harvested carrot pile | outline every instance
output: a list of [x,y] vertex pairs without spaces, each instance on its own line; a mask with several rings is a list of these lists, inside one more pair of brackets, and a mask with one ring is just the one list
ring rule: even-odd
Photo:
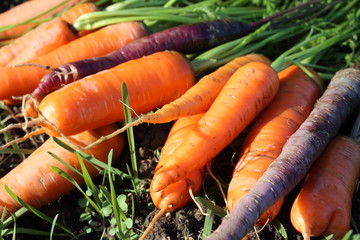
[[360,194],[357,186],[360,176],[360,53],[358,43],[360,31],[360,4],[358,0],[237,1],[199,0],[28,0],[24,1],[3,1],[0,6],[0,177],[0,235],[2,239],[115,239],[136,240],[189,239],[230,240],[247,239],[286,240],[360,239]]

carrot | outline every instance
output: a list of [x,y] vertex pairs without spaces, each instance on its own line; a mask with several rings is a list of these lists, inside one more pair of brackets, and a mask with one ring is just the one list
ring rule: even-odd
[[218,228],[208,239],[240,239],[249,232],[259,217],[281,197],[285,196],[289,192],[299,183],[308,171],[315,160],[325,148],[332,138],[335,137],[341,125],[350,114],[360,103],[360,69],[353,68],[349,68],[337,72],[330,82],[323,95],[317,102],[314,108],[307,119],[302,124],[294,134],[290,136],[281,153],[270,165],[268,169],[248,193],[241,198],[234,207],[231,213],[226,216]]
[[328,145],[324,151],[311,168],[303,184],[300,192],[297,196],[292,206],[290,215],[292,224],[298,231],[302,233],[304,240],[310,240],[310,236],[314,236],[325,235],[323,236],[333,235],[332,239],[342,239],[346,232],[350,230],[352,199],[360,174],[360,148],[358,144],[354,139],[344,136],[336,136]]
[[[51,14],[55,14],[60,12],[66,8],[81,1],[79,0],[39,0],[37,1],[30,1],[22,3],[0,14],[0,27],[4,28],[8,28],[14,24],[19,24],[34,18],[39,19],[43,19],[50,16]],[[0,38],[11,38],[18,35],[23,33],[32,27],[37,25],[34,23],[26,23],[9,29],[4,31],[0,32]],[[50,10],[52,10],[45,14],[43,13]],[[36,16],[43,15],[40,17]]]
[[[230,212],[238,200],[246,194],[263,174],[274,159],[280,154],[283,147],[289,136],[293,134],[310,113],[316,100],[320,97],[321,92],[317,84],[302,70],[297,65],[293,65],[279,72],[280,88],[275,98],[269,106],[255,119],[250,128],[243,146],[242,152],[233,172],[233,175],[228,188],[227,207]],[[260,226],[272,221],[278,214],[282,205],[284,198],[280,198],[277,202],[262,215],[256,223]],[[316,75],[314,70],[312,74]]]
[[[124,23],[110,25],[73,41],[58,48],[27,63],[36,64],[54,67],[69,61],[83,59],[92,56],[97,56],[105,54],[137,38],[144,36],[146,32],[143,24],[136,22],[126,22]],[[46,74],[48,70],[32,66],[23,66],[15,68],[7,67],[1,69],[0,84],[2,87],[0,90],[0,100],[10,99],[14,96],[20,96],[29,93],[35,89],[41,80],[42,76]]]
[[[2,47],[0,50],[0,67],[10,66],[30,60],[37,56],[44,54],[77,38],[77,34],[73,30],[69,28],[69,24],[59,18],[55,18],[55,19],[40,25],[22,36],[18,38],[11,43]],[[17,58],[17,60],[13,60]]]
[[290,14],[304,7],[305,8],[310,3],[306,3],[249,24],[229,19],[223,19],[182,25],[157,32],[133,42],[105,56],[98,58],[87,59],[83,61],[70,62],[60,66],[45,76],[37,88],[32,94],[34,98],[45,94],[64,85],[82,78],[86,76],[115,66],[126,61],[134,59],[160,51],[169,50],[173,50],[178,51],[183,54],[197,53],[214,47],[221,44],[244,36],[254,31],[269,22],[276,26],[280,24],[276,21],[284,20],[282,17],[286,18],[286,14]]
[[176,182],[188,174],[204,166],[241,133],[255,117],[258,113],[270,103],[277,91],[279,83],[277,73],[267,64],[259,62],[250,62],[237,70],[231,77],[225,85],[209,109],[199,121],[197,125],[187,136],[182,143],[165,163],[160,167],[156,169],[150,188],[154,192],[161,192],[168,186]]
[[[180,208],[186,205],[191,199],[190,190],[195,194],[199,191],[202,185],[205,168],[200,168],[188,174],[176,182],[166,187],[163,191],[159,192],[150,191],[151,198],[155,206],[160,210],[156,215],[143,233],[139,240],[145,239],[152,229],[155,222],[167,212]],[[188,116],[180,118],[173,124],[166,141],[162,149],[159,161],[156,168],[161,168],[162,165],[165,164],[167,159],[169,159],[174,152],[181,144],[183,140],[196,126],[198,121],[204,114],[200,112],[200,114]]]
[[74,18],[85,12],[95,11],[93,3],[83,3],[75,6],[67,11],[61,16],[43,24],[42,24],[0,49],[0,67],[11,66],[29,61],[35,58],[48,53],[57,48],[68,43],[82,35],[85,35],[85,31],[81,34],[70,25],[74,22]]
[[61,15],[61,19],[71,24],[75,23],[76,20],[81,16],[87,13],[94,12],[98,10],[96,5],[94,3],[90,2],[86,2],[84,3],[83,3],[76,5]]
[[[21,207],[7,192],[4,187],[6,184],[17,196],[30,205],[37,208],[54,201],[60,197],[66,194],[75,188],[73,184],[51,169],[52,166],[59,168],[72,177],[80,184],[84,183],[84,179],[72,170],[49,154],[49,152],[59,157],[64,161],[75,169],[80,170],[79,160],[75,154],[66,150],[55,142],[51,137],[38,148],[26,159],[0,179],[0,214],[3,214],[6,208],[6,215],[13,213]],[[86,153],[101,161],[106,162],[109,151],[113,149],[113,156],[114,160],[119,157],[123,147],[124,141],[121,135],[107,141],[102,144],[89,149]],[[79,146],[85,146],[96,140],[103,135],[115,130],[115,126],[104,126],[106,127],[84,132],[69,138]],[[94,177],[98,175],[99,171],[91,165],[85,162],[89,174]],[[60,139],[71,146],[73,146],[64,139]]]
[[121,102],[121,85],[124,81],[128,87],[131,106],[134,112],[139,113],[144,113],[161,106],[179,97],[189,88],[195,83],[195,77],[192,68],[187,58],[176,52],[170,51],[168,52],[161,52],[138,59],[127,62],[109,70],[100,72],[89,76],[51,93],[42,100],[39,106],[41,114],[38,118],[29,122],[30,125],[41,125],[48,134],[57,136],[60,132],[67,136],[75,134],[87,130],[110,124],[115,122],[124,120],[124,115]]
[[[200,168],[188,174],[176,182],[172,184],[167,186],[163,191],[159,192],[152,191],[150,188],[150,194],[153,202],[156,207],[160,209],[166,209],[166,211],[171,211],[182,207],[192,200],[189,194],[189,188],[191,188],[195,195],[199,191],[202,184],[202,180],[204,172],[204,168]],[[157,173],[157,169],[162,167],[182,143],[183,139],[197,126],[197,123],[204,114],[200,112],[200,114],[193,115],[180,118],[176,120],[171,129],[168,136],[166,141],[162,149],[159,161],[155,170],[155,174]]]
[[223,66],[218,68],[213,72],[204,76],[182,96],[170,103],[165,105],[153,113],[149,113],[142,116],[137,120],[123,127],[119,132],[125,131],[128,127],[137,125],[143,123],[153,123],[153,124],[170,122],[185,116],[206,112],[209,108],[233,73],[239,68],[247,63],[254,61],[270,64],[270,60],[265,56],[258,54],[250,54],[238,57],[232,60]]

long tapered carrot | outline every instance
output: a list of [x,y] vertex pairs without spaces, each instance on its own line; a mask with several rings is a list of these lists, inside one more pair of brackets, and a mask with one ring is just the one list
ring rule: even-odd
[[323,236],[333,235],[331,239],[341,239],[350,229],[352,202],[353,195],[360,175],[360,148],[357,142],[353,138],[342,136],[336,136],[329,144],[321,155],[316,161],[309,171],[300,191],[292,206],[290,214],[292,224],[303,236],[304,240],[310,240],[310,236],[316,236],[325,235]]
[[[74,23],[74,19],[84,13],[94,11],[96,10],[96,6],[92,3],[83,3],[75,6],[67,11],[61,16],[42,24],[0,49],[0,67],[11,66],[29,61],[37,57],[44,55],[61,46],[66,44],[80,36],[79,32],[72,28],[70,24]],[[85,35],[84,31],[81,35]]]
[[[126,22],[124,23],[110,25],[87,35],[70,42],[48,53],[30,61],[29,63],[55,67],[63,63],[77,59],[83,59],[92,56],[100,56],[120,47],[137,38],[144,36],[147,32],[143,24],[136,22]],[[14,96],[21,96],[25,94],[30,93],[36,88],[42,78],[49,70],[34,66],[24,66],[13,68],[11,67],[1,68],[0,83],[0,100],[10,99]]]
[[[55,155],[72,167],[80,171],[81,170],[79,161],[77,157],[74,153],[70,152],[59,145],[51,138],[38,148],[26,159],[0,179],[0,214],[3,214],[6,208],[6,216],[14,212],[21,207],[7,192],[4,187],[5,185],[24,201],[30,205],[37,208],[56,200],[61,196],[68,193],[76,187],[73,184],[51,169],[57,167],[75,179],[80,184],[84,183],[84,179],[72,170],[49,154],[49,152]],[[113,149],[113,160],[115,160],[120,156],[124,143],[123,137],[120,135],[117,137],[106,141],[102,144],[94,147],[85,152],[90,155],[101,161],[107,162],[109,151]],[[108,134],[116,128],[113,126],[106,126],[101,128],[90,131],[83,132],[77,135],[72,136],[69,138],[79,146],[85,146],[101,137],[103,134]],[[85,162],[89,174],[93,177],[97,176],[99,173],[98,169]],[[71,144],[64,139],[60,139],[74,148]]]
[[270,60],[265,56],[258,54],[249,54],[247,55],[241,56],[232,60],[223,66],[218,68],[213,72],[204,76],[182,96],[174,101],[166,105],[152,113],[145,114],[138,119],[122,128],[119,132],[124,131],[129,127],[144,123],[153,123],[153,124],[170,122],[182,117],[205,112],[208,110],[212,103],[231,76],[236,70],[247,63],[254,61],[270,64]]
[[158,53],[124,63],[114,68],[91,75],[47,95],[41,102],[39,106],[40,114],[39,118],[30,121],[29,124],[41,125],[48,134],[58,136],[59,132],[65,135],[72,135],[86,130],[95,128],[119,121],[124,121],[124,116],[121,98],[121,85],[124,81],[128,85],[131,107],[134,112],[139,114],[144,113],[170,102],[179,97],[195,83],[195,75],[191,66],[187,58],[181,54],[173,51],[168,51]]
[[[87,59],[83,61],[70,62],[65,64],[46,75],[36,90],[32,93],[33,97],[40,96],[48,92],[61,87],[70,82],[75,81],[91,74],[113,67],[126,61],[141,57],[158,51],[171,50],[179,51],[184,54],[191,54],[200,52],[221,44],[244,36],[254,31],[267,23],[271,23],[271,26],[275,25],[279,25],[279,21],[283,21],[287,18],[287,14],[295,14],[299,9],[316,8],[323,8],[323,10],[330,6],[327,4],[323,5],[316,1],[310,1],[305,3],[283,11],[267,18],[251,23],[245,23],[230,19],[220,19],[178,26],[158,32],[157,32],[133,42],[105,56],[99,58]],[[335,4],[338,1],[335,1],[329,5]]]
[[169,185],[177,181],[193,171],[202,167],[219,153],[224,148],[229,144],[242,132],[261,110],[267,106],[273,99],[278,89],[279,83],[277,73],[267,64],[259,62],[250,62],[237,70],[231,77],[225,85],[209,109],[199,121],[197,125],[194,129],[166,162],[161,167],[157,168],[150,187],[151,191],[157,192],[161,192]]
[[[271,162],[280,154],[283,147],[289,136],[291,136],[308,116],[313,108],[315,101],[320,97],[321,93],[320,89],[316,83],[301,69],[297,65],[293,65],[279,72],[280,87],[277,95],[270,105],[255,119],[250,128],[242,149],[239,159],[234,170],[233,175],[228,188],[227,203],[227,207],[230,212],[238,200],[247,193],[267,169]],[[284,198],[281,198],[259,218],[256,225],[262,225],[273,220],[278,214],[282,205]],[[314,70],[312,74],[316,75]]]
[[360,69],[352,68],[347,68],[336,73],[330,82],[324,93],[318,101],[309,116],[302,124],[294,134],[290,136],[281,153],[270,165],[268,169],[248,193],[241,198],[234,207],[231,213],[226,216],[215,232],[208,239],[210,240],[227,239],[240,239],[248,233],[254,225],[259,217],[281,197],[285,196],[289,192],[300,182],[315,161],[324,150],[333,137],[335,137],[340,127],[353,110],[360,104]]
[[[48,17],[52,14],[59,13],[67,7],[80,2],[80,0],[70,0],[65,2],[65,0],[39,0],[37,1],[31,1],[25,2],[14,7],[0,14],[0,28],[6,28],[14,24],[18,24],[22,23],[43,13],[56,6],[56,8],[48,13],[43,15],[37,19]],[[29,23],[27,24],[22,24],[16,27],[0,32],[0,38],[11,38],[20,34],[33,27],[37,25],[33,23]]]

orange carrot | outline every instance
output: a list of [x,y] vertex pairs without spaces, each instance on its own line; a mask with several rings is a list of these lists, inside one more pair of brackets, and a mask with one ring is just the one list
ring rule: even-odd
[[71,24],[72,24],[82,15],[87,13],[94,12],[98,10],[95,4],[91,2],[84,2],[86,3],[79,4],[73,7],[69,10],[65,12],[61,15],[61,19]]
[[[72,177],[80,184],[84,183],[84,179],[48,153],[53,153],[75,169],[80,170],[80,165],[76,155],[66,150],[59,145],[51,138],[37,149],[26,159],[0,179],[0,214],[3,214],[5,207],[7,213],[13,213],[21,207],[7,192],[4,187],[6,185],[19,197],[24,201],[30,205],[37,208],[54,201],[63,195],[76,188],[74,185],[51,169],[52,166],[59,168]],[[109,150],[113,150],[113,161],[119,157],[123,147],[124,141],[120,134],[119,137],[113,138],[104,142],[100,145],[95,146],[87,151],[86,153],[93,156],[100,161],[107,162]],[[115,126],[106,126],[106,127],[84,132],[69,138],[79,146],[85,146],[98,139],[103,135],[115,130]],[[98,176],[99,172],[96,168],[85,162],[87,169],[92,177]],[[73,146],[64,139],[60,139],[71,146]]]
[[[271,162],[277,158],[289,136],[293,134],[310,113],[315,103],[316,99],[320,97],[321,92],[317,84],[302,70],[298,66],[294,65],[287,68],[279,73],[280,86],[277,95],[270,105],[255,119],[250,128],[239,159],[234,170],[232,178],[229,185],[227,199],[228,204],[227,208],[231,211],[233,207],[243,195],[247,193],[267,169]],[[278,214],[282,205],[284,198],[281,198],[258,219],[257,225],[264,225],[268,222],[271,222]],[[313,70],[312,74],[317,74]]]
[[[188,203],[191,199],[189,192],[190,187],[194,194],[195,194],[199,191],[202,184],[202,180],[204,171],[204,168],[200,168],[188,174],[176,182],[166,187],[163,191],[159,192],[150,191],[150,194],[155,206],[160,209],[166,209],[166,211],[171,211],[182,207]],[[170,131],[167,139],[162,149],[159,161],[157,165],[156,169],[161,168],[172,155],[176,150],[182,143],[183,139],[197,126],[197,123],[204,114],[200,112],[200,114],[180,118],[175,122]]]
[[[205,168],[200,168],[188,174],[176,182],[166,187],[163,191],[159,192],[150,191],[151,198],[155,206],[160,210],[156,216],[155,216],[142,235],[139,240],[145,239],[152,229],[156,221],[165,213],[182,207],[191,201],[190,190],[194,195],[199,191],[202,185]],[[181,144],[183,140],[196,126],[198,121],[205,114],[201,113],[202,114],[193,115],[180,118],[175,122],[171,129],[161,152],[160,159],[156,168],[160,168],[165,163],[166,159],[169,159],[174,152]]]
[[[126,22],[107,26],[97,31],[77,39],[35,59],[31,60],[31,64],[38,64],[53,67],[57,66],[63,63],[73,61],[77,59],[84,59],[92,56],[92,57],[104,55],[137,38],[143,37],[146,33],[145,27],[142,23],[134,22]],[[10,99],[14,96],[20,96],[32,92],[37,86],[41,79],[49,70],[32,66],[24,66],[15,68],[7,67],[1,69],[0,82],[0,100]]]
[[11,66],[28,61],[45,54],[85,34],[85,32],[79,33],[69,25],[75,22],[76,15],[77,17],[86,12],[95,11],[95,5],[92,3],[86,3],[82,4],[79,4],[65,12],[62,16],[49,21],[42,24],[0,49],[0,67]]
[[42,55],[51,51],[56,48],[69,42],[77,38],[77,34],[70,28],[68,23],[64,21],[59,18],[56,18],[39,26],[20,37],[15,40],[9,44],[4,46],[0,50],[0,67],[11,66],[15,64],[20,63],[33,59],[34,57]]
[[269,59],[259,54],[249,54],[234,59],[223,66],[218,68],[213,72],[203,77],[181,97],[170,103],[165,105],[153,113],[149,113],[142,116],[138,119],[122,128],[119,132],[124,131],[131,126],[135,126],[142,123],[153,123],[153,124],[169,122],[178,119],[182,117],[200,113],[207,111],[225,84],[236,70],[247,63],[255,61],[269,64],[271,63]]
[[[124,120],[124,115],[121,102],[121,85],[124,81],[127,85],[132,109],[138,114],[146,112],[163,105],[179,97],[189,88],[195,83],[195,77],[189,62],[182,54],[172,51],[167,52],[160,52],[138,59],[121,64],[114,68],[94,74],[66,86],[46,96],[40,103],[39,108],[45,118],[53,124],[65,135],[72,135],[85,130],[95,128],[115,122]],[[49,135],[59,134],[47,122],[40,118]]]
[[[51,11],[36,19],[43,19],[52,15],[60,12],[66,8],[81,1],[79,0],[71,0],[63,4],[64,0],[39,0],[37,1],[31,1],[25,2],[14,7],[0,14],[0,27],[7,27],[13,24],[18,24],[33,18],[58,5],[62,5]],[[13,28],[7,30],[0,33],[0,38],[11,38],[21,34],[32,27],[37,26],[33,22],[28,24],[23,24]]]
[[[124,120],[124,115],[122,105],[121,87],[122,83],[127,83],[131,106],[134,112],[139,113],[144,113],[161,106],[179,97],[194,84],[195,78],[193,70],[187,58],[178,52],[170,51],[157,53],[121,64],[114,68],[94,74],[68,85],[61,89],[55,91],[46,96],[39,105],[40,113],[39,117],[31,121],[27,122],[27,126],[43,126],[37,131],[26,135],[25,138],[41,132],[45,132],[49,135],[56,136],[60,134],[68,136],[87,130],[110,124],[115,122]],[[15,126],[10,125],[2,129],[1,132],[7,131],[12,128],[19,126],[15,124]],[[3,149],[14,142],[3,145],[0,149]],[[18,125],[24,126],[24,122]]]
[[188,174],[204,166],[241,133],[262,109],[266,107],[273,99],[278,89],[279,83],[277,73],[267,64],[259,62],[250,62],[237,70],[231,77],[225,85],[209,109],[194,128],[183,141],[181,145],[175,150],[171,156],[161,167],[157,168],[150,187],[151,191],[156,192],[161,192],[168,186],[176,182]]
[[346,232],[350,230],[351,211],[353,194],[358,180],[360,176],[360,148],[357,142],[351,138],[343,136],[336,136],[329,144],[324,151],[311,168],[306,177],[300,192],[296,198],[293,204],[290,215],[292,224],[298,231],[302,233],[304,240],[310,240],[310,236],[317,236],[322,235],[327,236],[333,234],[332,239],[342,239]]

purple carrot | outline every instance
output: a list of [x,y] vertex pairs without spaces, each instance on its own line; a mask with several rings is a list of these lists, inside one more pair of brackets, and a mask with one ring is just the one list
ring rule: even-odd
[[340,127],[353,110],[360,104],[360,69],[356,68],[349,68],[340,71],[335,74],[323,95],[316,104],[313,110],[307,119],[293,135],[289,138],[280,155],[269,167],[269,168],[254,186],[252,190],[240,199],[233,209],[232,212],[225,217],[220,225],[207,240],[219,240],[242,239],[252,228],[260,216],[281,197],[289,193],[303,178],[315,160],[323,151],[332,138],[338,133]]
[[[283,11],[267,18],[249,24],[228,19],[216,20],[185,25],[175,27],[158,32],[134,41],[115,51],[105,56],[64,64],[56,68],[51,72],[44,76],[38,87],[33,91],[32,96],[36,98],[40,98],[49,92],[84,77],[115,66],[121,63],[154,53],[159,51],[170,50],[174,50],[186,54],[197,53],[214,47],[221,44],[238,38],[246,35],[254,31],[263,25],[269,22],[275,26],[280,24],[288,18],[282,19],[287,14],[293,14],[301,10],[304,6],[320,2],[320,0],[314,0]],[[310,10],[317,10],[325,7],[320,4]]]

